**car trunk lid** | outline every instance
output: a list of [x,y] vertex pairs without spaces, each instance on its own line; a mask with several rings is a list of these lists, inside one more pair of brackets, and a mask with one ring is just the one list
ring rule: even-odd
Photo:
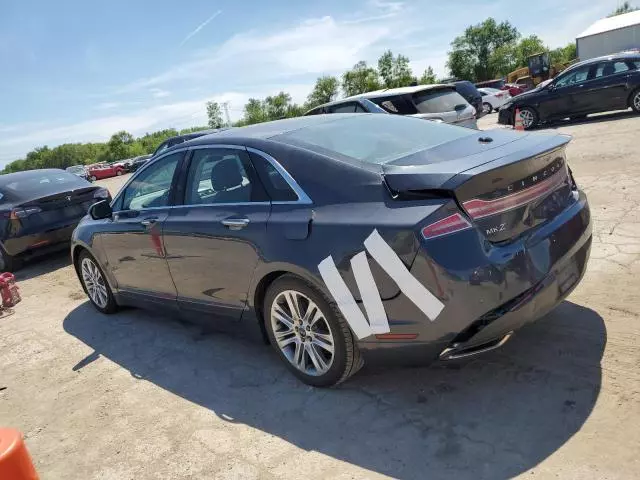
[[408,156],[383,166],[385,182],[394,196],[402,198],[427,198],[434,195],[453,197],[472,225],[476,225],[491,242],[503,242],[513,240],[528,230],[554,217],[571,201],[572,181],[568,173],[564,149],[571,137],[559,135],[543,135],[521,134],[509,131],[488,131],[474,135]]

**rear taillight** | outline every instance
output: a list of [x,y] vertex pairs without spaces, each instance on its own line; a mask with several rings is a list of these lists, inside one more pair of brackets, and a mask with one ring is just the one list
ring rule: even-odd
[[446,235],[470,228],[473,226],[459,213],[455,213],[455,214],[448,216],[427,226],[422,229],[422,234],[425,239],[431,239]]
[[562,170],[537,184],[512,194],[499,198],[490,200],[478,199],[478,198],[465,201],[462,205],[471,218],[475,220],[504,212],[520,207],[552,192],[564,182],[567,177],[566,165]]
[[26,208],[14,208],[10,213],[10,219],[15,220],[26,218],[31,215],[43,211],[38,207],[28,207]]

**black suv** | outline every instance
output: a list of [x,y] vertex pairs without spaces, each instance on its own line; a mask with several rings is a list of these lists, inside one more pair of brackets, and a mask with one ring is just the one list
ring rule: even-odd
[[462,80],[460,81],[456,81],[451,83],[455,86],[457,92],[470,104],[475,108],[476,112],[476,119],[484,116],[482,96],[474,84],[469,81]]
[[519,109],[524,129],[530,129],[542,122],[567,118],[578,119],[593,113],[631,108],[640,114],[640,53],[622,53],[592,59],[575,64],[560,74],[550,82],[541,84],[536,88],[518,95],[500,108],[498,123],[514,125],[515,111]]

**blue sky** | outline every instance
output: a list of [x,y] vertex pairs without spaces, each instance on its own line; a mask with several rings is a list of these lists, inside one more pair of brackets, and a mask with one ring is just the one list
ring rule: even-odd
[[340,74],[361,59],[373,62],[387,48],[410,57],[415,74],[420,74],[428,64],[443,75],[450,41],[467,26],[491,17],[512,22],[524,35],[537,34],[552,47],[566,44],[593,22],[614,9],[619,0],[537,0],[531,3],[511,0],[391,1],[385,0],[333,1],[276,0],[268,1],[135,1],[24,0],[17,2],[0,2],[0,167],[38,146],[87,141],[105,141],[113,132],[124,129],[136,135],[166,127],[180,128],[206,124],[204,103],[208,100],[229,101],[231,119],[239,119],[245,101],[252,96],[262,97],[285,89],[297,101],[303,101],[320,74]]

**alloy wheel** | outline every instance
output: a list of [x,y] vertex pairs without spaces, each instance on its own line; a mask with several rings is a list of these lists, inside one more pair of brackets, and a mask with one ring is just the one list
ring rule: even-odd
[[533,124],[534,120],[534,113],[527,109],[524,109],[520,111],[520,115],[522,120],[523,127],[526,129],[530,128]]
[[492,106],[488,103],[484,102],[486,103],[483,103],[483,111],[486,115],[487,114],[491,113],[492,109]]
[[272,328],[278,347],[290,363],[303,373],[313,376],[320,376],[327,372],[333,363],[335,350],[335,340],[329,324],[324,314],[316,304],[307,296],[297,291],[291,290],[285,290],[276,296],[272,304],[270,315]]
[[96,264],[89,258],[83,258],[81,265],[81,270],[82,278],[90,298],[97,306],[103,309],[107,307],[108,295],[105,281],[102,274]]
[[638,91],[634,97],[633,102],[634,107],[636,111],[640,111],[640,91]]

